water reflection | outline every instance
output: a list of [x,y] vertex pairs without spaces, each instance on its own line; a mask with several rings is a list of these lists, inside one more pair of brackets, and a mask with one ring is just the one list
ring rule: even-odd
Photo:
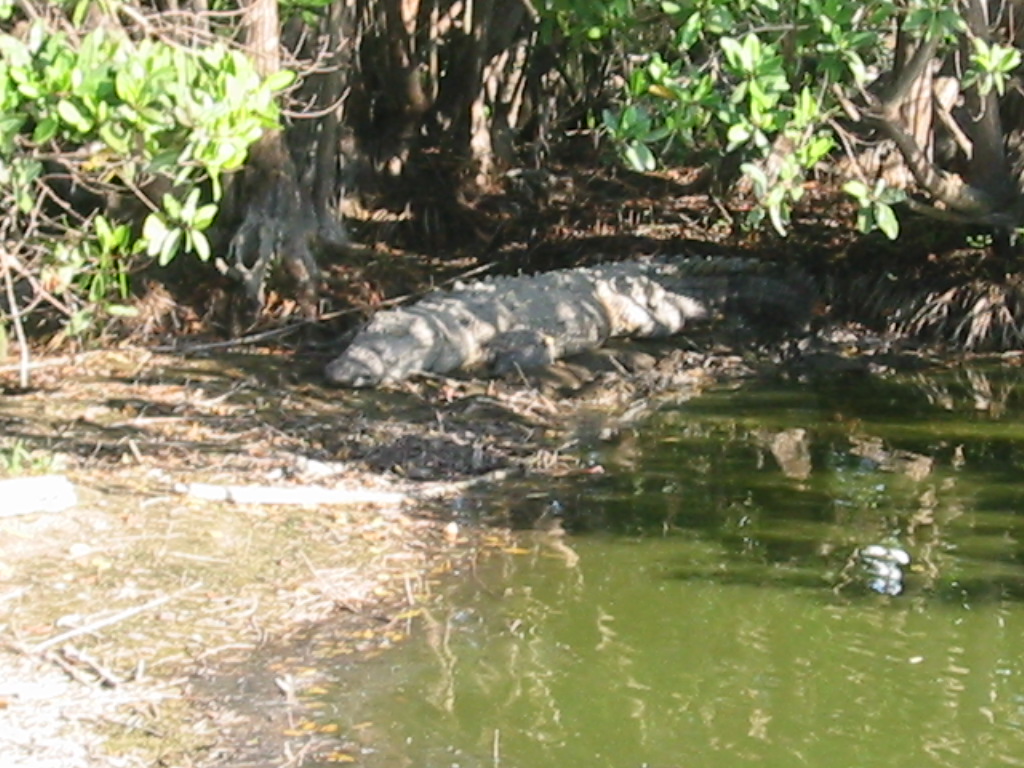
[[[1018,765],[1024,731],[1024,603],[1020,516],[1019,396],[1013,376],[975,373],[839,388],[766,387],[704,398],[658,416],[602,455],[609,472],[536,494],[532,502],[517,490],[510,515],[556,515],[568,530],[523,531],[513,547],[490,554],[453,583],[403,651],[345,672],[331,712],[368,766],[503,766],[507,768],[779,766],[933,766]],[[901,595],[871,585],[881,574],[875,562],[898,564]]]

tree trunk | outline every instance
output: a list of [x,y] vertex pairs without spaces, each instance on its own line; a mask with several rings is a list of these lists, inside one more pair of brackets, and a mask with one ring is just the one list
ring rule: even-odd
[[[280,261],[295,285],[295,291],[303,316],[315,317],[318,290],[319,272],[313,253],[318,233],[318,222],[309,192],[299,184],[297,171],[280,130],[267,133],[251,148],[247,165],[240,180],[235,180],[235,187],[240,193],[239,203],[244,211],[242,219],[229,244],[227,261],[221,263],[222,270],[242,284],[248,303],[247,314],[257,312],[265,306],[267,283],[271,268]],[[265,77],[280,69],[280,23],[276,0],[252,0],[247,7],[243,26],[247,49],[261,75]]]
[[350,42],[354,49],[356,71],[348,83],[352,87],[345,103],[344,122],[352,131],[357,170],[353,175],[361,201],[367,208],[384,208],[397,214],[400,244],[423,250],[441,249],[464,244],[477,236],[475,220],[468,204],[477,190],[515,162],[513,148],[531,102],[523,96],[536,30],[535,18],[527,0],[352,0],[357,5]]
[[[999,98],[994,89],[983,95],[974,87],[965,92],[965,112],[968,117],[965,129],[973,144],[969,175],[971,183],[986,190],[992,198],[997,208],[1003,208],[1009,205],[1017,193],[1007,160],[1004,147],[1005,138],[1000,115]],[[964,18],[972,33],[970,37],[964,35],[961,59],[966,62],[970,54],[971,38],[977,38],[988,42],[992,40],[988,6],[981,0],[969,0],[965,4]]]
[[425,251],[444,250],[478,241],[480,216],[471,208],[475,192],[516,162],[515,153],[523,127],[530,121],[538,134],[557,113],[538,115],[539,107],[555,99],[559,88],[540,85],[556,59],[541,67],[535,62],[537,17],[527,0],[335,0],[321,12],[315,28],[294,16],[282,30],[275,2],[250,0],[244,26],[247,49],[267,75],[281,66],[281,51],[293,51],[302,79],[291,100],[307,114],[292,114],[286,135],[269,134],[252,148],[248,167],[233,186],[239,196],[240,222],[228,248],[225,270],[245,285],[252,307],[262,307],[269,267],[279,259],[298,285],[305,312],[315,301],[316,268],[312,256],[346,255],[348,243],[339,213],[342,200],[357,197],[363,208],[392,212],[384,227],[362,230],[400,246]]
[[305,105],[305,114],[294,115],[286,135],[287,143],[296,166],[300,187],[310,191],[311,201],[317,222],[316,255],[343,254],[350,243],[341,219],[340,206],[348,181],[345,176],[351,149],[347,128],[342,119],[354,71],[351,32],[353,25],[354,0],[339,0],[326,8],[318,26],[311,28],[296,18],[286,25],[283,43],[301,62],[302,78],[300,86],[293,95],[293,102]]

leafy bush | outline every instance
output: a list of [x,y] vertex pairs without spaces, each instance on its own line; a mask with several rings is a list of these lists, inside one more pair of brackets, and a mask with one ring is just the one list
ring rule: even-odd
[[[83,34],[56,30],[37,21],[20,34],[0,33],[0,236],[19,245],[0,267],[8,283],[18,282],[22,313],[43,303],[60,311],[71,334],[84,332],[102,315],[128,312],[129,273],[148,257],[164,265],[183,252],[207,259],[212,255],[205,232],[215,218],[222,193],[222,175],[243,165],[250,145],[279,122],[273,93],[291,81],[290,72],[262,81],[245,55],[222,44],[190,49],[170,39],[137,39],[112,22]],[[19,309],[9,302],[0,319],[0,333]]]
[[[791,3],[774,0],[547,0],[544,13],[591,39],[613,36],[622,81],[616,108],[604,110],[601,124],[627,164],[637,170],[712,156],[735,155],[761,203],[753,219],[766,215],[780,233],[786,230],[792,204],[801,198],[810,173],[842,148],[851,161],[842,171],[852,177],[846,189],[861,206],[860,225],[896,237],[899,227],[893,206],[907,198],[906,192],[920,192],[924,212],[1002,227],[1009,205],[990,190],[959,183],[932,153],[934,139],[948,129],[961,145],[960,165],[970,164],[982,144],[998,142],[1004,137],[984,134],[940,99],[912,103],[912,85],[919,82],[928,94],[943,73],[961,75],[953,103],[966,99],[983,112],[982,101],[990,92],[1002,97],[1022,58],[1005,29],[1012,19],[985,10],[982,0],[952,4],[939,0],[797,0]],[[894,183],[859,163],[862,148],[881,139],[892,141],[917,186]]]

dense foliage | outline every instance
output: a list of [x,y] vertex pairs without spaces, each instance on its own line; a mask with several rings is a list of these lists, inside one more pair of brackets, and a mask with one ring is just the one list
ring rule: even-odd
[[[256,73],[249,58],[215,39],[202,46],[184,46],[172,38],[150,37],[107,20],[87,30],[59,17],[27,20],[0,36],[0,233],[7,245],[4,254],[10,312],[28,313],[40,301],[61,312],[72,335],[91,327],[97,315],[127,313],[128,272],[141,266],[140,255],[166,264],[183,251],[208,260],[211,250],[204,232],[213,221],[222,192],[221,175],[244,165],[249,146],[279,121],[273,91],[288,83],[288,72],[264,81]],[[13,289],[14,275],[36,285],[27,304]]]
[[[800,199],[808,175],[836,162],[837,148],[847,156],[839,166],[847,190],[860,204],[862,229],[878,228],[895,238],[899,228],[893,205],[911,193],[927,213],[1016,228],[1022,222],[1005,220],[1008,178],[971,178],[971,161],[1000,151],[1006,137],[998,127],[998,96],[1004,96],[1022,57],[1013,43],[1012,16],[1006,6],[991,12],[980,2],[947,3],[941,0],[872,0],[855,4],[842,0],[719,0],[643,2],[561,3],[559,17],[566,25],[585,29],[592,40],[611,39],[622,60],[623,79],[618,108],[604,111],[603,125],[631,166],[641,171],[702,156],[734,156],[753,183],[761,208],[778,230],[784,232],[792,203]],[[867,148],[887,141],[909,174],[883,174],[878,159],[868,158]]]

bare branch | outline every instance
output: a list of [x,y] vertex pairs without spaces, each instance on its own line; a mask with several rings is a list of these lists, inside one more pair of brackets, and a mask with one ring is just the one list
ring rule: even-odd
[[959,82],[953,77],[940,77],[935,80],[933,88],[934,92],[934,111],[936,116],[951,135],[954,141],[968,159],[973,158],[973,143],[956,121],[952,113],[960,95]]
[[0,269],[2,269],[4,286],[8,305],[10,321],[18,341],[19,353],[19,384],[23,389],[29,387],[29,375],[30,351],[22,320],[23,310],[19,306],[12,275],[12,268],[8,251],[5,245],[0,244]]

